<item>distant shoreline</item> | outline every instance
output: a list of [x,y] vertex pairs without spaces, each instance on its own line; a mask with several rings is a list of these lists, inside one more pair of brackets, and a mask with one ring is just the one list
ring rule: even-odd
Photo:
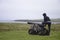
[[[43,22],[35,21],[37,22],[33,21],[0,21],[0,23],[23,23],[27,24],[27,22],[31,22],[40,23],[41,24]],[[52,22],[52,24],[60,24],[60,22]]]

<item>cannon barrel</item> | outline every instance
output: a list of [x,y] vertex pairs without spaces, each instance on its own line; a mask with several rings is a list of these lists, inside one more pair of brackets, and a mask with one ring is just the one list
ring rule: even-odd
[[27,22],[27,24],[38,24],[40,23],[31,22]]
[[40,27],[44,27],[44,25],[39,23],[29,22],[26,23],[29,24],[36,24],[40,26]]

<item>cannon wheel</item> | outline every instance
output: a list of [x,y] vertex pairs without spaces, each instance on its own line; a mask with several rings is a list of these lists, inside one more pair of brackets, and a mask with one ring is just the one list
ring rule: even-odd
[[45,28],[44,27],[44,31],[41,31],[37,34],[42,35],[48,35],[49,33],[47,29]]
[[32,29],[29,29],[28,32],[30,34],[37,34],[37,32]]

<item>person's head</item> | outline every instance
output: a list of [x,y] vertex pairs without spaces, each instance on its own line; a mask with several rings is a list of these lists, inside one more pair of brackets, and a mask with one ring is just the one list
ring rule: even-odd
[[46,16],[46,13],[43,13],[43,16]]

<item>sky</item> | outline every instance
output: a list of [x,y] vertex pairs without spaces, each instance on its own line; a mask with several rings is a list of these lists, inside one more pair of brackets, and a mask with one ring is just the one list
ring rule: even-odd
[[46,15],[48,16],[52,19],[53,18],[60,18],[60,0],[0,0],[0,20],[10,20],[23,19],[43,19],[43,18],[42,14],[44,13],[48,14]]

